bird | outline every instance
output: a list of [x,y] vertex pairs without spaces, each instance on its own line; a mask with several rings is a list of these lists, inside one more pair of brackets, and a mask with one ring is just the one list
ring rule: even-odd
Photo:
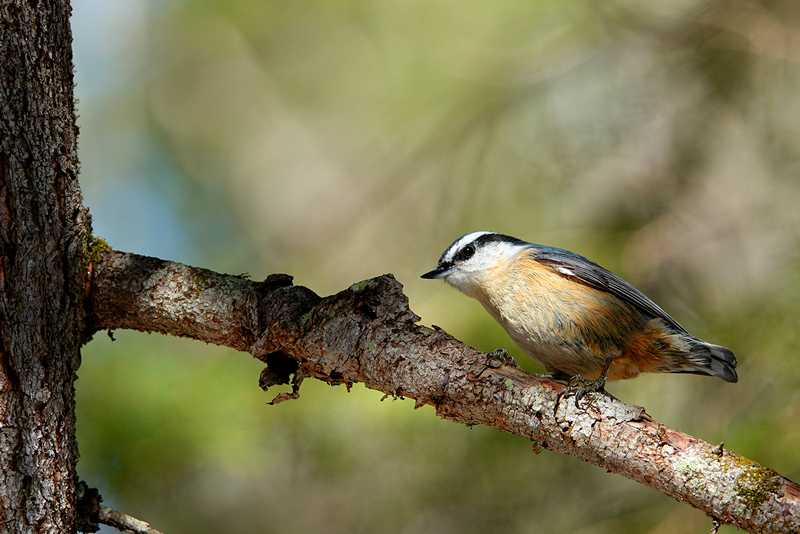
[[441,279],[470,297],[477,299],[523,351],[545,368],[550,378],[567,382],[567,386],[557,397],[556,410],[562,395],[575,395],[576,406],[588,392],[605,393],[605,381],[634,378],[643,373],[687,373],[712,376],[730,383],[738,382],[736,370],[737,361],[731,349],[706,342],[692,335],[648,297],[623,279],[583,256],[563,249],[530,243],[504,234],[480,231],[467,234],[455,240],[442,254],[435,269],[420,276],[425,279]]

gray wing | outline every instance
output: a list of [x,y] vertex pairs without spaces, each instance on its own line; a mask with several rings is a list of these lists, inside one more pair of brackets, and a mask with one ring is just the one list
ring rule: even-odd
[[535,245],[531,252],[531,256],[536,261],[553,269],[563,275],[575,278],[590,286],[610,293],[624,301],[634,306],[649,316],[662,319],[667,324],[681,332],[687,333],[683,327],[643,293],[621,278],[583,256],[558,248]]

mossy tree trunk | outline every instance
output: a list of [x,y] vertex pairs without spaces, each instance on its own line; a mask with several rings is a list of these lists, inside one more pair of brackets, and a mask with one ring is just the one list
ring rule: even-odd
[[80,346],[84,323],[83,298],[87,281],[85,255],[89,223],[83,207],[77,179],[76,133],[69,1],[46,0],[38,2],[0,0],[0,301],[0,523],[4,532],[74,532],[76,528],[76,463],[78,455],[75,433],[74,381],[80,360]]

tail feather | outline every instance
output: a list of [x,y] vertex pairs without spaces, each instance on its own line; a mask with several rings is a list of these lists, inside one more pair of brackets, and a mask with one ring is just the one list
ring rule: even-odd
[[685,366],[670,372],[708,375],[718,378],[726,382],[733,383],[738,382],[738,377],[735,369],[737,365],[737,361],[732,351],[728,348],[704,342],[698,339],[691,348],[691,354]]
[[714,375],[728,382],[735,383],[739,380],[735,369],[737,365],[737,361],[732,351],[725,347],[710,344],[706,344],[711,354],[712,362],[712,368],[716,368],[718,373]]

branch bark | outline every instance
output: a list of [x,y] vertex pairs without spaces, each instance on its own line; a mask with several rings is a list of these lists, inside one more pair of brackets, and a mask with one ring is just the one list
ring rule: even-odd
[[297,388],[304,377],[314,377],[333,385],[360,383],[389,395],[414,398],[418,407],[430,403],[444,419],[469,425],[485,424],[531,440],[537,450],[543,448],[575,457],[641,483],[705,512],[711,517],[750,532],[800,532],[800,486],[769,469],[743,457],[655,422],[642,409],[607,398],[594,398],[586,410],[578,410],[572,402],[563,402],[555,414],[554,402],[562,385],[522,371],[513,364],[501,364],[438,329],[418,325],[419,318],[410,310],[401,286],[390,274],[358,283],[335,295],[322,299],[307,288],[291,286],[291,276],[274,274],[261,283],[157,259],[112,251],[102,253],[92,272],[90,331],[124,328],[184,336],[249,352],[270,366],[261,376],[264,386],[287,381],[291,373]]
[[99,513],[99,523],[113,527],[122,532],[132,532],[136,534],[162,534],[154,529],[147,523],[127,515],[123,513],[104,506],[100,506]]

